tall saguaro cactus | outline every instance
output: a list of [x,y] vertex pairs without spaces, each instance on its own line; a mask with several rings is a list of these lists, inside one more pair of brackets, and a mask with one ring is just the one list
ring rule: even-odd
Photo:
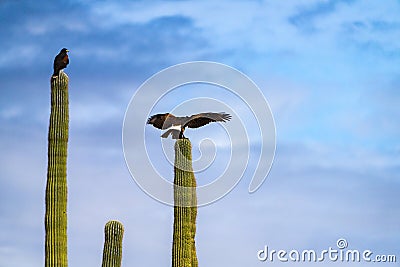
[[172,267],[198,267],[198,262],[196,253],[195,242],[196,223],[197,211],[196,182],[192,167],[192,161],[191,144],[189,139],[178,139],[175,144],[175,155],[174,178],[174,214],[173,237],[172,260]]
[[69,115],[68,84],[69,78],[64,72],[60,72],[57,77],[51,79],[51,108],[48,138],[48,163],[45,202],[46,209],[45,214],[45,267],[64,267],[68,266],[67,253],[67,150],[69,126]]
[[124,230],[122,223],[115,221],[109,221],[105,226],[104,233],[105,231],[105,240],[103,252],[103,256],[102,267],[120,267],[122,259],[122,242]]

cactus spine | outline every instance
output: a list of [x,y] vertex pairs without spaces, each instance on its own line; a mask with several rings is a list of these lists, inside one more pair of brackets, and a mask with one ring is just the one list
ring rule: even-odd
[[105,239],[103,253],[103,258],[102,267],[120,267],[122,259],[122,242],[124,230],[122,223],[115,221],[110,221],[106,223],[104,231],[105,233]]
[[195,244],[196,221],[197,211],[196,182],[192,167],[192,163],[191,144],[189,139],[178,139],[175,144],[175,155],[174,178],[174,213],[173,236],[172,261],[172,267],[197,267],[198,265]]
[[68,266],[67,253],[67,149],[69,124],[68,77],[65,73],[60,72],[59,76],[51,80],[51,108],[48,138],[48,163],[45,202],[46,209],[45,214],[45,267],[64,267]]

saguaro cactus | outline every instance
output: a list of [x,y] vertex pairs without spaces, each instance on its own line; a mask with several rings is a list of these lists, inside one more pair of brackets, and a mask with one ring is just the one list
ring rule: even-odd
[[174,214],[173,237],[172,260],[172,267],[198,267],[198,262],[196,253],[195,240],[197,209],[196,182],[192,167],[192,161],[191,144],[189,139],[178,139],[175,144],[175,155],[174,178]]
[[64,267],[68,266],[67,253],[67,165],[67,151],[69,124],[68,76],[61,71],[57,78],[51,78],[51,108],[48,138],[48,161],[47,178],[45,202],[46,209],[45,214],[45,267]]
[[122,242],[124,230],[122,223],[115,221],[109,221],[105,226],[104,233],[105,231],[105,240],[103,252],[103,256],[102,267],[120,267],[122,259]]

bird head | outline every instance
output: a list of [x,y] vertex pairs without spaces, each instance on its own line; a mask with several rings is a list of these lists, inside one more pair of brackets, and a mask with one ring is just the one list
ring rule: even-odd
[[62,48],[60,52],[61,53],[66,53],[70,51],[66,48]]

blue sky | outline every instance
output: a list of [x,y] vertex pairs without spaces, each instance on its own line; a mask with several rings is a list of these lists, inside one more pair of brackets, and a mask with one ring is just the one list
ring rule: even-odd
[[[230,1],[70,1],[0,1],[0,86],[2,94],[0,101],[0,165],[0,266],[39,266],[44,264],[44,197],[47,161],[47,135],[49,115],[49,81],[54,57],[63,46],[70,50],[70,64],[66,70],[70,78],[70,130],[68,166],[68,238],[70,266],[99,266],[101,262],[104,224],[111,219],[119,219],[125,226],[123,266],[160,266],[170,264],[173,214],[171,208],[155,201],[142,192],[132,179],[126,166],[122,149],[121,134],[125,111],[134,92],[150,76],[171,65],[194,60],[216,61],[236,68],[246,74],[259,86],[269,103],[276,122],[277,144],[274,164],[266,181],[255,194],[246,193],[250,178],[246,176],[230,194],[213,204],[199,209],[196,241],[200,266],[260,266],[272,263],[258,262],[256,253],[266,245],[274,249],[325,249],[335,245],[337,239],[344,236],[352,249],[369,249],[378,254],[395,254],[400,261],[399,234],[400,209],[398,205],[400,185],[400,108],[400,2],[395,0],[379,1],[368,0]],[[150,147],[158,145],[158,131],[147,129]],[[215,175],[212,167],[209,172],[199,173],[198,179]],[[253,149],[251,157],[256,157],[258,149]],[[167,164],[163,171],[172,174]],[[322,265],[347,265],[327,262]],[[352,262],[349,266],[366,266]]]

